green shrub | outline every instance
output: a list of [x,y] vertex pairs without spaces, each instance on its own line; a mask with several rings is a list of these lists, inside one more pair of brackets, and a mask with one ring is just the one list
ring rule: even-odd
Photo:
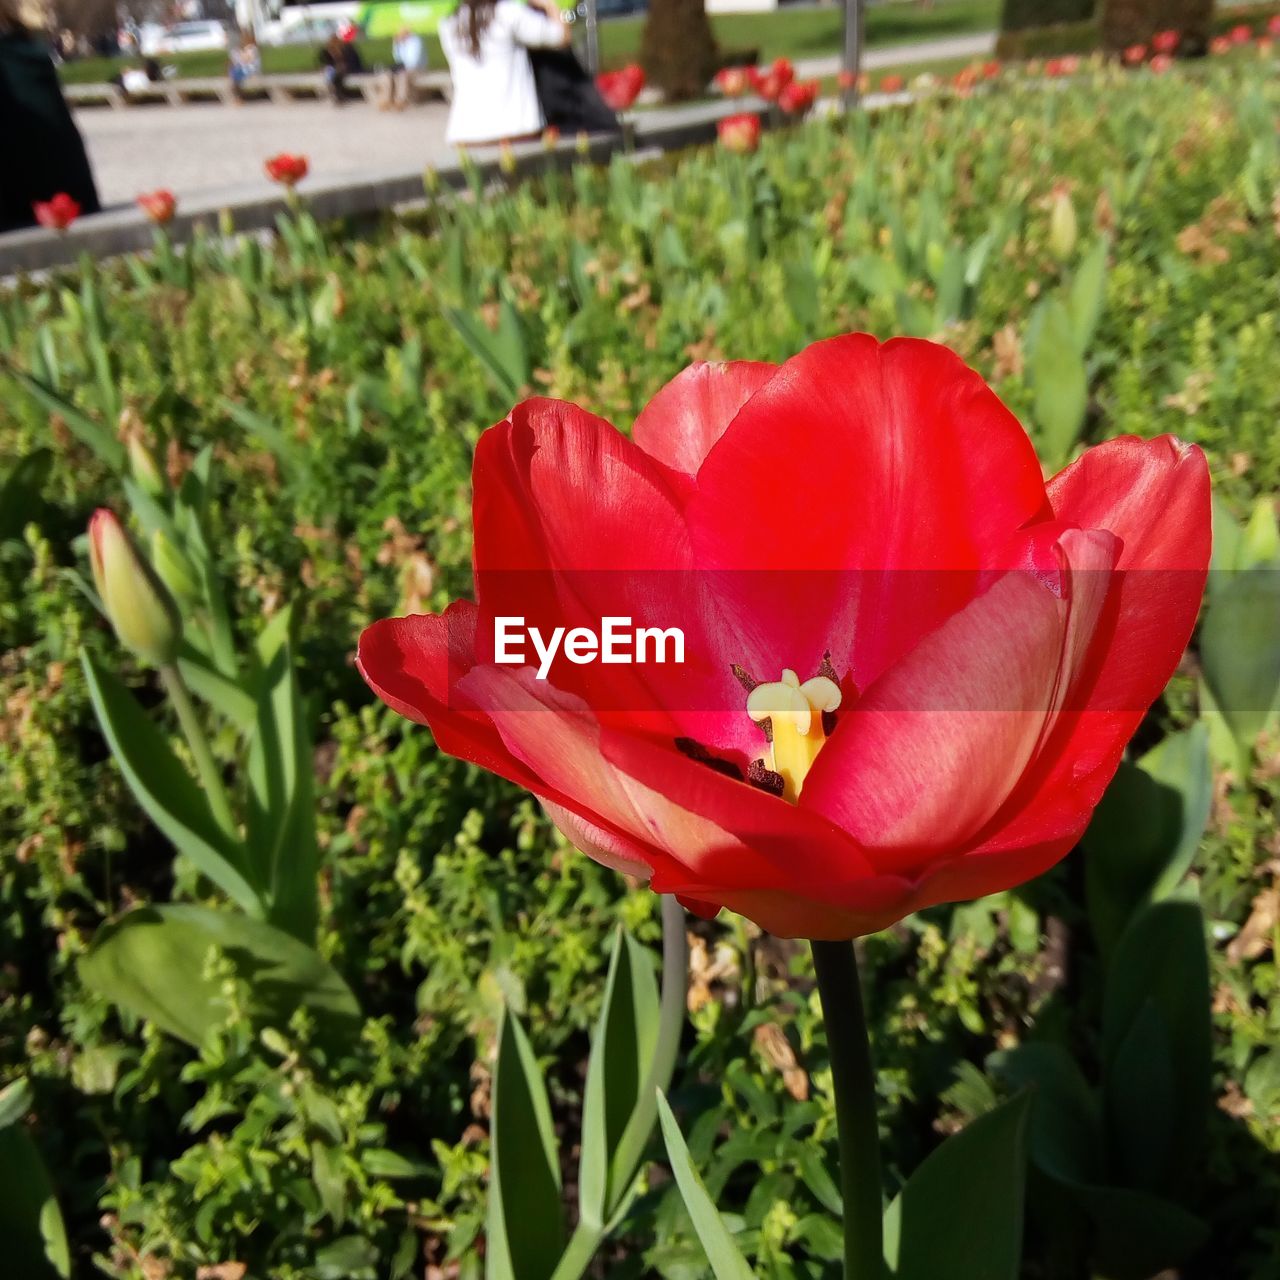
[[1136,42],[1145,42],[1156,32],[1166,30],[1178,31],[1183,37],[1183,51],[1203,49],[1208,43],[1214,12],[1214,0],[1100,0],[1100,27],[1104,44],[1115,51]]

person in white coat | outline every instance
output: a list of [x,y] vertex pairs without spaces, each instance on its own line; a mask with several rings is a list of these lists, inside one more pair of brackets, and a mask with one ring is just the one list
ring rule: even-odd
[[453,99],[445,138],[451,145],[477,145],[539,137],[545,123],[528,54],[529,48],[561,48],[569,44],[570,32],[555,0],[536,0],[528,5],[516,0],[461,0],[456,12],[440,24],[439,35],[453,80]]

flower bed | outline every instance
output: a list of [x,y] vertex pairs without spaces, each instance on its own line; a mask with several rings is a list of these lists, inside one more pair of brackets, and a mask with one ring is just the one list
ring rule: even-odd
[[[0,441],[10,484],[0,505],[0,693],[3,697],[0,898],[0,1064],[30,1082],[31,1136],[54,1180],[75,1260],[113,1275],[304,1278],[481,1274],[492,1056],[503,1003],[521,1017],[544,1068],[563,1152],[578,1132],[588,1031],[600,1006],[610,934],[620,920],[646,945],[659,936],[657,902],[568,848],[524,793],[436,752],[427,736],[373,702],[350,663],[358,632],[375,617],[439,608],[471,587],[469,462],[477,435],[529,391],[573,400],[622,425],[690,358],[783,359],[816,338],[855,329],[940,338],[978,369],[1028,427],[1050,471],[1087,441],[1171,432],[1205,447],[1219,498],[1238,520],[1280,488],[1275,287],[1280,274],[1274,86],[1268,61],[1219,59],[1191,74],[1089,67],[1050,91],[1008,82],[881,115],[764,136],[757,151],[700,150],[649,167],[579,168],[494,198],[441,206],[359,234],[296,212],[273,245],[205,238],[189,250],[111,264],[0,298]],[[362,1008],[361,1032],[332,1050],[307,1009],[263,1031],[226,965],[207,975],[226,989],[226,1024],[200,1052],[110,1005],[77,968],[100,922],[138,901],[221,900],[142,815],[102,739],[76,649],[120,669],[119,647],[79,588],[88,560],[72,546],[96,505],[122,507],[129,440],[135,490],[209,472],[211,554],[241,646],[291,605],[301,694],[312,726],[321,950]],[[915,916],[864,944],[890,1192],[938,1141],[1012,1088],[988,1055],[1031,1041],[1061,1044],[1096,1083],[1111,925],[1097,923],[1105,822],[1088,848],[1024,889]],[[695,927],[687,1047],[671,1092],[692,1150],[758,1276],[815,1275],[839,1255],[830,1068],[804,951],[724,917]],[[1213,1024],[1212,1104],[1176,1119],[1207,1126],[1206,1149],[1181,1185],[1117,1167],[1090,1176],[1178,1207],[1144,1226],[1129,1199],[1122,1235],[1173,1266],[1201,1248],[1192,1214],[1210,1224],[1204,1274],[1260,1277],[1273,1250],[1280,1101],[1275,942],[1276,745],[1235,740],[1210,708],[1217,784],[1187,800],[1209,823],[1189,873],[1210,924]],[[604,1274],[704,1275],[703,1257],[673,1186],[656,1178],[603,1256]],[[1139,735],[1135,755],[1173,741],[1146,773],[1185,782],[1169,762],[1207,707],[1199,677],[1222,661],[1222,625],[1202,637]],[[1070,1249],[1104,1249],[1105,1209],[1079,1190],[1072,1209],[1092,1225],[1063,1238],[1033,1214],[1025,1274],[1053,1257],[1066,1275],[1086,1274]],[[160,688],[144,667],[123,668],[143,707],[157,707]],[[211,742],[217,760],[239,759],[238,732],[226,723]],[[815,501],[850,500],[835,476],[820,478]],[[1272,559],[1264,507],[1247,536]]]

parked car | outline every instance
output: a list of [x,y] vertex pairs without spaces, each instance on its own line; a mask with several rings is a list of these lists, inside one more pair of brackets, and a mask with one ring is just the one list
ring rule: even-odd
[[259,30],[259,42],[264,45],[274,46],[300,44],[322,45],[339,29],[339,23],[333,18],[306,18],[294,20],[283,18],[264,23]]
[[141,35],[141,53],[145,56],[214,50],[226,50],[229,46],[229,37],[227,29],[221,22],[210,20],[180,22],[158,31],[144,29]]

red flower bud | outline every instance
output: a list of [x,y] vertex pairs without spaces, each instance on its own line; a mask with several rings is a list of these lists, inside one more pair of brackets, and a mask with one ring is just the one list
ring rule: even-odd
[[32,207],[37,221],[42,227],[59,231],[64,231],[74,222],[81,212],[81,205],[64,191],[54,195],[50,200],[34,202]]
[[717,125],[718,140],[727,150],[739,153],[751,153],[756,151],[759,144],[761,129],[760,117],[755,114],[745,113],[722,118]]
[[280,153],[269,158],[265,163],[265,171],[270,179],[291,189],[306,177],[309,171],[309,163],[306,156],[289,153]]
[[165,225],[173,219],[176,211],[177,201],[173,191],[166,189],[159,189],[153,192],[141,194],[137,199],[137,203],[152,222],[158,225]]

